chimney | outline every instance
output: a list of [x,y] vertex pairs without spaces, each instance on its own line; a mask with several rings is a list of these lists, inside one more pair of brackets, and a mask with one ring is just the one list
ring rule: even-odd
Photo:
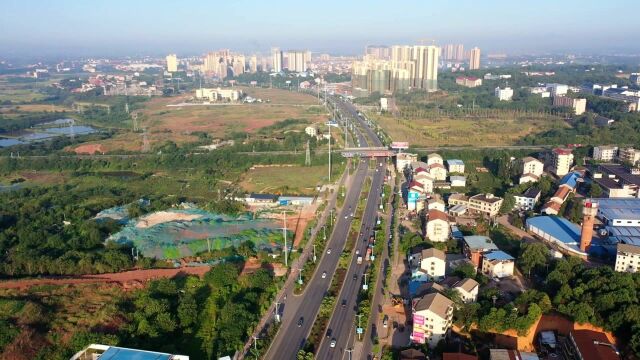
[[586,252],[590,246],[593,235],[593,228],[598,208],[598,204],[588,199],[584,201],[583,212],[583,220],[581,232],[580,247],[580,251]]

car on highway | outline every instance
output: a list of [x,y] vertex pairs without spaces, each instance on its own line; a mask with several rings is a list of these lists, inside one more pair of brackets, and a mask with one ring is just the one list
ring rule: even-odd
[[345,308],[347,303],[347,301],[348,300],[344,299],[342,301],[342,307]]
[[355,254],[358,255],[360,254],[359,248],[358,250],[357,248]]
[[331,248],[330,248],[328,249],[327,250],[327,254],[331,254]]
[[329,328],[326,333],[326,337],[328,338],[331,337],[332,331],[333,330]]
[[353,280],[357,280],[358,279],[358,275],[356,274],[353,275]]
[[327,275],[326,271],[325,270],[322,274],[322,279],[325,279]]
[[303,317],[300,317],[298,321],[297,326],[300,327],[303,325],[304,321]]
[[335,348],[336,344],[336,340],[335,338],[331,340],[330,345],[331,348]]

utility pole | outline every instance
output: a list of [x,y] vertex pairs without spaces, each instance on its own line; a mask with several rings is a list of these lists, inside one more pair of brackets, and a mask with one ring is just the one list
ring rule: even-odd
[[[362,318],[363,314],[359,314],[357,315],[358,319],[358,328],[360,328],[361,320],[361,316]],[[358,334],[358,340],[362,339],[361,338],[361,334]]]
[[258,337],[256,336],[252,336],[254,340],[254,349],[256,357],[256,360],[258,360],[258,356],[257,343]]
[[329,140],[328,138],[329,142],[328,147],[329,147],[328,158],[329,164],[328,168],[328,172],[329,184],[331,181],[331,135],[330,128],[331,130],[331,125],[328,126]]
[[287,235],[286,216],[286,211],[283,211],[283,220],[284,224],[283,228],[284,244],[285,268],[286,267],[288,267],[288,256],[287,239]]
[[314,241],[313,248],[313,262],[316,263],[316,258],[317,260],[316,253],[316,245]]
[[280,303],[276,301],[275,304],[275,320],[276,322],[280,322],[279,309],[279,307],[278,307]]

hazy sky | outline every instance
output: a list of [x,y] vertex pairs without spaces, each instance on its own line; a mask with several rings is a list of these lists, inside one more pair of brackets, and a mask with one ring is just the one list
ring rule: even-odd
[[284,48],[308,48],[313,51],[349,54],[360,54],[365,44],[417,43],[421,39],[434,39],[437,44],[462,43],[469,47],[478,46],[489,52],[528,53],[555,52],[621,52],[640,53],[640,21],[637,16],[638,0],[459,0],[421,1],[387,0],[322,0],[318,1],[296,0],[106,0],[1,0],[0,5],[0,55],[125,55],[162,54],[175,51],[180,55],[196,54],[224,47],[247,52],[267,51],[272,45]]

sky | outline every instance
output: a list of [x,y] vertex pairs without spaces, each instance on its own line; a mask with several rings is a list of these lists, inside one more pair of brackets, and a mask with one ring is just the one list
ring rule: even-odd
[[102,0],[2,0],[0,6],[0,55],[27,56],[33,55],[52,56],[123,56],[158,55],[175,52],[180,56],[195,55],[222,48],[249,53],[258,52],[267,53],[270,47],[308,49],[314,52],[351,55],[362,53],[366,44],[418,44],[422,40],[438,44],[463,43],[467,48],[478,46],[485,52],[501,52],[513,54],[568,53],[640,53],[640,22],[637,17],[637,0],[454,0],[410,0],[328,0],[316,1],[296,0]]

